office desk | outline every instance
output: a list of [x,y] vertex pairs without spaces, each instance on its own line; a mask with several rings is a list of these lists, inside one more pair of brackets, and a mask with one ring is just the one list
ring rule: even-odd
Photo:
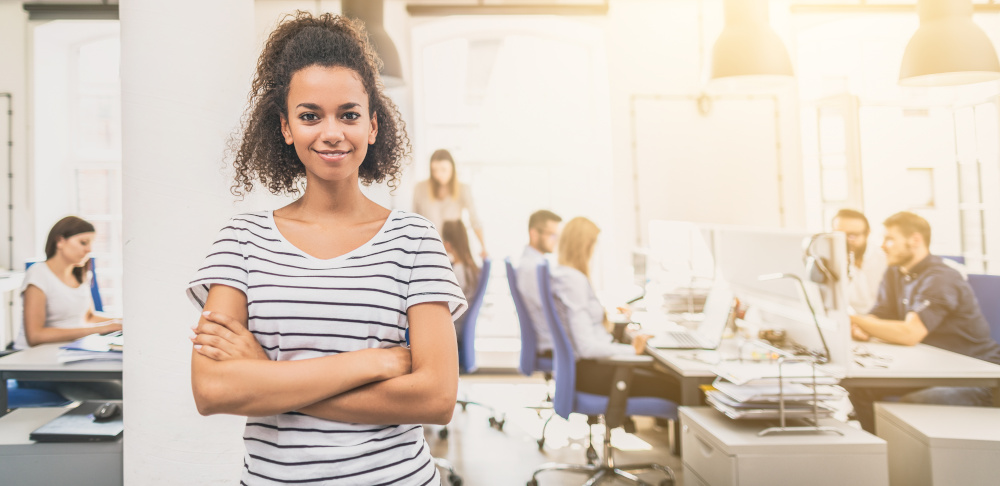
[[[923,344],[911,347],[871,342],[852,344],[863,345],[872,354],[893,357],[886,368],[864,367],[852,362],[847,368],[845,378],[841,380],[841,386],[868,388],[951,386],[973,386],[993,388],[994,406],[1000,406],[1000,365],[994,364]],[[657,368],[675,377],[681,384],[681,406],[695,406],[703,404],[703,394],[698,386],[710,383],[717,377],[711,370],[715,365],[690,358],[696,354],[709,355],[713,352],[694,350],[669,350],[649,348],[645,352],[653,357]]]
[[61,343],[51,343],[37,346],[18,352],[0,358],[0,378],[4,386],[0,387],[0,416],[6,415],[8,402],[6,383],[6,379],[17,379],[43,381],[85,381],[122,380],[122,362],[118,360],[82,361],[62,364],[57,361],[57,353]]

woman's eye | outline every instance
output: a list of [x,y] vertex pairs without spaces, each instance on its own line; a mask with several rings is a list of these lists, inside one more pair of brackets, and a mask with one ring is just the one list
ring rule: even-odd
[[315,121],[319,119],[319,118],[316,114],[312,113],[304,113],[300,115],[299,114],[299,119],[305,121]]
[[356,120],[360,118],[361,118],[361,114],[356,112],[348,112],[343,115],[343,117],[349,120]]

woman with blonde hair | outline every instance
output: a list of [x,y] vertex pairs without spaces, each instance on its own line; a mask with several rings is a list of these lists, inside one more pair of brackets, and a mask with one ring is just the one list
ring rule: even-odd
[[414,194],[413,211],[429,219],[439,231],[443,231],[443,226],[446,221],[462,220],[464,210],[468,211],[470,223],[482,247],[481,257],[487,257],[482,226],[476,211],[469,186],[458,181],[455,160],[447,149],[438,149],[430,157],[430,178],[417,184]]
[[[613,367],[599,365],[591,360],[618,355],[643,354],[649,335],[635,336],[631,345],[613,342],[606,325],[607,321],[603,306],[597,297],[590,280],[590,264],[601,228],[585,217],[576,217],[564,226],[559,243],[559,265],[552,271],[552,292],[578,358],[577,369],[577,390],[588,393],[607,395],[612,386]],[[652,369],[636,368],[633,375],[631,396],[653,396],[678,401],[680,397],[679,384],[670,376]]]

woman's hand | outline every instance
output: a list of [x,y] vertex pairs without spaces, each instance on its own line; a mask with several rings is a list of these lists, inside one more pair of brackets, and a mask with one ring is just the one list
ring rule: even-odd
[[851,327],[851,334],[853,339],[857,341],[870,341],[870,335],[859,327],[857,324],[852,322]]
[[642,355],[646,348],[647,341],[653,336],[649,334],[640,334],[632,337],[632,343],[637,355]]
[[364,351],[369,351],[381,353],[382,357],[378,362],[384,364],[383,379],[391,379],[411,373],[412,369],[411,353],[409,349],[404,347],[394,347],[392,348],[375,348]]
[[95,332],[101,334],[105,334],[122,330],[122,324],[120,319],[113,319],[107,324],[95,327]]
[[193,335],[189,337],[194,344],[195,350],[200,354],[217,361],[222,361],[236,359],[256,359],[269,360],[268,356],[251,332],[235,319],[218,312],[204,312],[203,316],[207,322],[192,327]]

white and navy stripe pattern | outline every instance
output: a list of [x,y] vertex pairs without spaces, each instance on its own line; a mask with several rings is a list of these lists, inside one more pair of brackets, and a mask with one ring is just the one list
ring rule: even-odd
[[[272,211],[237,215],[221,231],[204,264],[188,287],[188,297],[202,308],[211,285],[222,284],[242,291],[247,295],[249,316],[248,326],[272,360],[298,360],[369,348],[387,348],[403,345],[408,324],[406,312],[410,306],[428,302],[448,302],[454,319],[464,312],[467,305],[436,230],[422,216],[394,210],[379,233],[366,244],[340,257],[324,260],[306,254],[287,241],[276,228]],[[372,425],[340,423],[291,412],[274,416],[248,418],[244,438],[247,451],[242,483],[250,486],[286,484],[389,485],[437,485],[441,483],[419,425]]]

